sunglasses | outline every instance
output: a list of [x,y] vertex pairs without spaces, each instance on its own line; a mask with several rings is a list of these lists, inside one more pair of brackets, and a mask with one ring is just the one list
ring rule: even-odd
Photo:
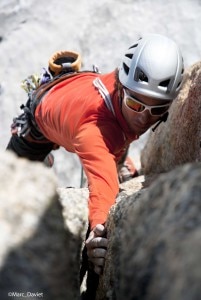
[[127,93],[125,89],[123,89],[124,93],[124,97],[123,100],[128,108],[138,113],[141,113],[145,111],[146,110],[148,110],[151,115],[154,116],[158,116],[162,115],[169,109],[170,105],[170,103],[162,105],[152,106],[150,106],[146,105]]

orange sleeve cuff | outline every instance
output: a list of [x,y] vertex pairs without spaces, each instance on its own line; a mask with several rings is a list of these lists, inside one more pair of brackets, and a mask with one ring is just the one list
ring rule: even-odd
[[103,195],[99,195],[97,198],[97,195],[90,195],[89,202],[89,218],[90,228],[94,228],[97,224],[104,224],[106,221],[108,217],[109,209],[110,211],[111,206],[115,204],[115,199],[116,197],[115,192],[112,196],[110,192],[110,197],[107,193],[108,197],[107,198]]

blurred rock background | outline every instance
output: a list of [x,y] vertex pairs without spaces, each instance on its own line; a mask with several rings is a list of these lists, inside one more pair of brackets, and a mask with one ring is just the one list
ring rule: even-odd
[[[87,203],[88,189],[66,188],[57,188],[57,182],[55,174],[40,163],[35,163],[15,157],[11,152],[0,153],[0,179],[1,184],[0,199],[0,299],[6,299],[10,297],[16,297],[20,300],[27,299],[64,300],[68,299],[97,300],[120,300],[124,299],[161,300],[175,299],[180,300],[199,300],[201,291],[201,270],[200,266],[201,258],[201,188],[200,184],[201,176],[201,163],[185,164],[167,173],[142,176],[135,178],[120,185],[120,191],[115,205],[111,208],[107,222],[107,227],[109,242],[104,272],[98,283],[94,273],[88,271],[88,285],[82,284],[82,298],[80,298],[79,283],[79,272],[81,261],[81,252],[83,248],[88,224],[87,218],[88,214]],[[85,275],[87,259],[86,255],[81,267]]]
[[178,96],[173,103],[169,111],[169,116],[167,121],[159,126],[155,132],[151,132],[145,145],[145,146],[141,152],[141,167],[142,173],[146,175],[156,173],[160,173],[169,171],[175,168],[176,166],[191,162],[201,162],[201,82],[201,61],[186,69],[184,76],[182,88]]
[[[33,73],[40,73],[43,67],[47,67],[47,62],[52,53],[58,50],[75,50],[81,53],[83,60],[83,69],[88,69],[95,63],[103,73],[109,71],[118,66],[123,52],[140,36],[145,33],[160,33],[171,37],[178,43],[182,50],[186,66],[189,66],[200,60],[201,46],[201,2],[197,0],[170,0],[165,2],[161,0],[127,0],[123,1],[117,0],[102,1],[92,0],[62,0],[58,1],[52,0],[45,2],[30,0],[0,0],[0,119],[0,149],[2,150],[6,147],[10,134],[10,126],[13,117],[20,113],[19,106],[26,101],[26,94],[20,87],[21,80]],[[56,164],[54,170],[59,179],[59,186],[72,186],[79,187],[81,167],[77,158],[74,154],[65,153],[62,149],[55,153]],[[139,169],[140,167],[139,154],[147,137],[147,133],[138,141],[133,143],[131,150],[131,155]]]
[[0,152],[0,180],[1,184],[0,195],[0,300],[16,298],[20,300],[26,299],[29,300],[45,299],[46,300],[79,299],[79,278],[80,258],[83,241],[85,237],[88,225],[87,219],[88,215],[87,203],[88,189],[57,189],[57,180],[53,171],[48,169],[40,163],[17,158],[14,154],[7,152],[4,153]]

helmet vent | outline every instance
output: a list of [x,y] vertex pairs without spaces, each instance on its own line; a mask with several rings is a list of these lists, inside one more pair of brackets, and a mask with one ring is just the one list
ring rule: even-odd
[[181,80],[178,84],[176,89],[178,89],[180,87],[181,83]]
[[170,83],[170,79],[166,80],[165,80],[159,83],[159,86],[164,87],[168,87],[169,83]]
[[126,54],[125,56],[129,58],[130,59],[134,58],[133,57],[133,54]]
[[137,66],[136,71],[134,76],[134,80],[137,81],[144,82],[148,83],[148,78],[146,74],[139,68]]
[[181,73],[183,76],[184,70],[184,60],[182,56],[182,69]]
[[144,72],[142,71],[140,71],[139,74],[139,80],[144,82],[148,82],[148,78]]
[[130,49],[134,48],[138,46],[138,43],[135,44],[129,47],[129,49]]
[[129,71],[129,67],[124,63],[123,62],[123,67],[126,74],[128,75]]

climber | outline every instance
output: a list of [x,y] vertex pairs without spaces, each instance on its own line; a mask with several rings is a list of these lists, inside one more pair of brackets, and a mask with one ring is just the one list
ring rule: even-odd
[[[89,217],[90,233],[86,241],[86,245],[88,257],[94,266],[94,271],[98,274],[102,273],[108,242],[106,228],[106,221],[109,210],[114,203],[119,190],[119,183],[129,178],[136,176],[137,172],[127,157],[128,148],[131,142],[137,139],[153,125],[157,126],[167,119],[168,109],[178,93],[182,82],[183,72],[183,60],[179,49],[173,40],[159,34],[148,34],[138,40],[125,52],[120,66],[110,73],[102,74],[95,72],[81,72],[64,80],[60,81],[46,92],[33,103],[32,108],[33,115],[30,122],[34,128],[26,135],[20,135],[16,133],[15,126],[11,129],[13,134],[7,147],[18,155],[34,160],[43,161],[48,154],[59,146],[63,147],[68,151],[76,153],[80,159],[87,178],[89,193]],[[124,173],[125,167],[129,170],[124,178]],[[30,132],[37,133],[30,136]]]

